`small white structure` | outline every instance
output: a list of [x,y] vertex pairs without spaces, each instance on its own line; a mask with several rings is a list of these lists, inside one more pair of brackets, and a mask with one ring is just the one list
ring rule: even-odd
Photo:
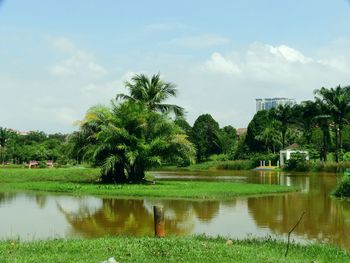
[[305,160],[309,160],[309,152],[307,151],[297,150],[287,149],[285,150],[281,150],[280,153],[280,164],[282,167],[285,163],[285,161],[289,160],[291,158],[291,154],[298,153],[305,154]]

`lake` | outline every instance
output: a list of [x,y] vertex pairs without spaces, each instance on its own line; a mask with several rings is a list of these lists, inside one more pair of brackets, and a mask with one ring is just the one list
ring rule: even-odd
[[80,197],[66,195],[26,193],[0,193],[0,239],[13,239],[18,238],[25,240],[56,238],[96,237],[120,235],[153,236],[153,205],[163,205],[165,210],[166,224],[166,234],[171,235],[180,235],[205,234],[211,236],[223,235],[231,238],[260,237],[270,236],[285,239],[289,230],[295,225],[303,211],[307,212],[300,224],[293,233],[292,238],[299,242],[317,241],[335,244],[350,250],[350,201],[341,201],[330,197],[330,192],[336,184],[336,174],[297,174],[281,172],[223,171],[189,172],[153,172],[159,180],[215,180],[267,184],[279,184],[299,187],[302,191],[295,193],[236,198],[231,200],[217,201],[168,200],[146,198],[142,199],[120,199],[85,196]]

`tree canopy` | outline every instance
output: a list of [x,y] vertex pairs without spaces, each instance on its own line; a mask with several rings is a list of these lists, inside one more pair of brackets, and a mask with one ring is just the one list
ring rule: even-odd
[[159,74],[155,74],[150,78],[143,74],[137,74],[132,77],[130,81],[125,81],[125,87],[129,90],[129,94],[125,94],[121,93],[116,96],[117,100],[119,99],[131,101],[140,103],[146,106],[149,110],[154,111],[165,113],[173,113],[177,116],[184,116],[184,109],[181,107],[173,104],[169,104],[163,103],[171,97],[176,97],[177,93],[176,85],[170,82],[166,82],[161,79]]
[[93,158],[97,164],[102,165],[102,180],[105,182],[123,182],[127,181],[138,182],[144,179],[146,169],[157,166],[170,161],[192,161],[195,152],[193,146],[182,129],[176,125],[166,115],[151,111],[145,105],[131,101],[128,101],[120,104],[112,103],[110,107],[100,106],[89,109],[84,119],[81,123],[81,130],[92,127],[96,129],[89,135],[92,142],[86,150],[93,153]]

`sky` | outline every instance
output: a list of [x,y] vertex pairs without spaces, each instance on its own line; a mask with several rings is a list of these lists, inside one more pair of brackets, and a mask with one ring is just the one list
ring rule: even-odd
[[96,104],[107,104],[119,93],[127,93],[123,83],[135,74],[143,73],[149,75],[160,73],[164,81],[176,83],[179,93],[178,97],[168,101],[185,107],[190,125],[201,114],[210,113],[222,126],[246,127],[255,113],[255,99],[267,97],[289,97],[300,101],[313,99],[313,91],[318,88],[350,85],[350,2],[345,0],[310,0],[306,1],[284,0],[215,0],[172,1],[156,0],[140,1],[102,0],[0,0],[0,126],[24,131],[41,130],[50,133],[68,133],[78,129],[75,123],[82,118],[89,107]]

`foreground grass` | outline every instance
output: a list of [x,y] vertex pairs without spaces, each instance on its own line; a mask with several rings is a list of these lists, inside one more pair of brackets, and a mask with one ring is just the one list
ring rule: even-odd
[[0,191],[6,192],[31,191],[65,193],[79,195],[93,195],[123,197],[145,197],[168,198],[199,199],[227,199],[239,196],[290,192],[298,190],[297,188],[275,185],[248,184],[244,183],[218,182],[171,181],[158,181],[154,184],[136,184],[108,185],[96,183],[99,173],[98,169],[37,169],[33,170],[25,169],[4,169],[0,171]]
[[195,237],[184,237],[186,238],[175,237],[160,239],[145,237],[138,238],[134,237],[124,237],[78,240],[60,240],[25,242],[18,242],[4,241],[0,242],[0,262],[6,263],[9,262],[13,263],[18,262],[24,263],[45,262],[83,262],[87,263],[92,262],[102,262],[113,256],[116,261],[123,263],[126,262],[296,262],[349,262],[350,253],[340,249],[327,245],[307,245],[307,246],[291,244],[288,256],[284,258],[284,253],[286,248],[286,244],[281,242],[269,240],[248,240],[238,241],[234,240],[232,245],[227,245],[225,238],[209,238],[202,236]]

